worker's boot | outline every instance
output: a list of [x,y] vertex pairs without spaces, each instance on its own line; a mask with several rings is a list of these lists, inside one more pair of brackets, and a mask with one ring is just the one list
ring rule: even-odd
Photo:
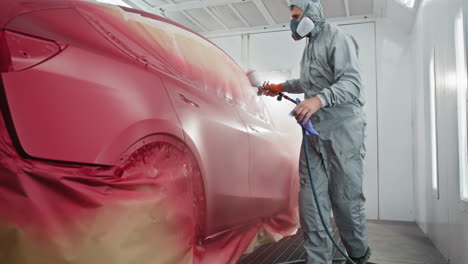
[[[355,264],[366,264],[369,259],[371,255],[371,250],[372,249],[368,248],[365,255],[359,258],[357,258],[349,257],[352,259]],[[346,264],[351,264],[351,262],[347,261]]]

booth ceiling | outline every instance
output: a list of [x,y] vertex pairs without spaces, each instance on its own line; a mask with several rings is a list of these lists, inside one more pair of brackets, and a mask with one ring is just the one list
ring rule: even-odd
[[[288,0],[120,0],[132,7],[166,17],[201,34],[206,35],[221,34],[236,31],[240,32],[255,29],[266,29],[288,27],[289,21]],[[381,0],[321,0],[326,17],[332,20],[343,20],[353,18],[365,18],[377,16],[378,8],[375,2]]]

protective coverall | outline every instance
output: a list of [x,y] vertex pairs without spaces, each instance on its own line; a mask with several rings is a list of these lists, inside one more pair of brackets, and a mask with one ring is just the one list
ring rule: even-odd
[[[319,196],[319,200],[329,228],[331,223],[331,209],[343,243],[349,255],[354,258],[368,259],[370,255],[368,244],[363,187],[364,159],[366,152],[364,142],[366,135],[366,117],[362,107],[365,102],[358,58],[358,46],[353,37],[338,27],[325,22],[321,5],[318,0],[291,0],[290,4],[307,11],[305,15],[309,16],[316,25],[305,48],[301,62],[300,79],[286,81],[282,85],[284,92],[295,93],[305,93],[306,99],[318,96],[324,106],[310,118],[321,137],[312,136],[308,138],[312,172]],[[303,147],[301,148],[300,165],[300,187],[299,199],[301,224],[306,240],[304,245],[308,264],[332,264],[332,245],[323,228],[315,205],[308,175]]]

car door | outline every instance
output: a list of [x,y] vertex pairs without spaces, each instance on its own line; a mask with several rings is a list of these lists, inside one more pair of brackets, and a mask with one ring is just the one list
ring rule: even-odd
[[294,164],[293,163],[294,157],[291,156],[291,148],[284,145],[284,136],[274,126],[270,116],[261,98],[256,96],[254,88],[249,87],[244,90],[247,103],[242,107],[238,107],[238,111],[249,133],[250,143],[250,163],[249,170],[250,184],[255,203],[259,209],[256,213],[257,216],[267,216],[285,209],[288,205],[290,194],[291,175]]

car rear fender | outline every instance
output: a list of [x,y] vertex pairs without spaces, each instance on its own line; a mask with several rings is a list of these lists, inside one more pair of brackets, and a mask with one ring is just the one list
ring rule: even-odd
[[183,138],[181,126],[165,90],[157,73],[147,71],[144,64],[131,59],[96,31],[72,7],[28,12],[11,19],[5,28],[10,32],[43,41],[55,42],[60,47],[67,46],[50,58],[28,68],[17,71],[1,72],[3,87],[4,99],[8,105],[9,120],[22,151],[29,157],[59,161],[91,164],[114,165],[126,149],[138,140],[154,133],[164,133]]

